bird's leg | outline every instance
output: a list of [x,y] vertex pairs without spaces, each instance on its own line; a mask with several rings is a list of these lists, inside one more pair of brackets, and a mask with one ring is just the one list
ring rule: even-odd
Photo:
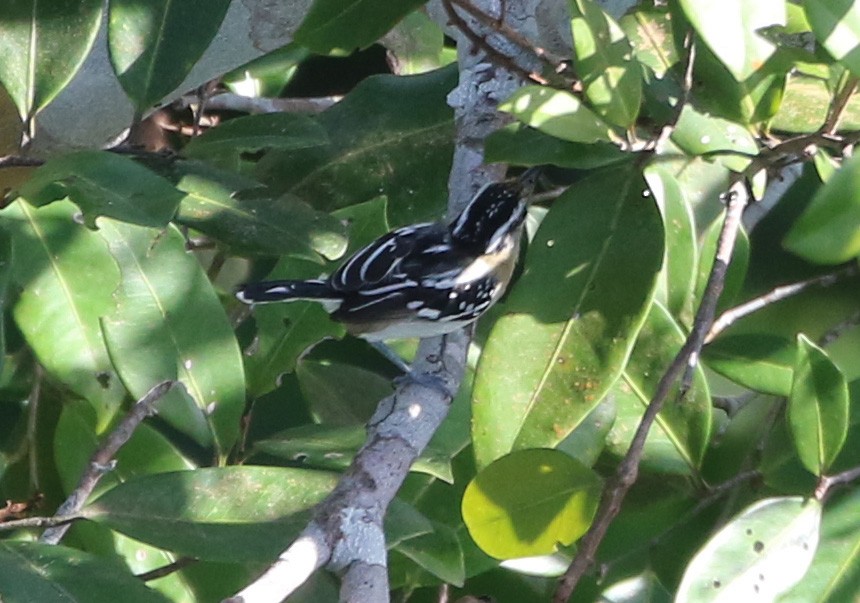
[[435,375],[420,372],[416,371],[406,362],[390,347],[383,342],[379,341],[369,341],[368,343],[394,365],[404,373],[394,379],[395,386],[397,386],[413,383],[421,385],[440,392],[453,399],[457,392],[452,390],[442,378]]

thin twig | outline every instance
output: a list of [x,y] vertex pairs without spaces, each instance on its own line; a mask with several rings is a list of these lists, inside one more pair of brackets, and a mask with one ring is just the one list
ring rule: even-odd
[[[138,425],[151,413],[156,402],[163,398],[176,382],[169,380],[160,383],[149,390],[132,408],[91,457],[87,469],[82,476],[76,488],[60,506],[55,514],[57,518],[69,517],[78,513],[103,475],[112,469],[115,462],[113,458],[121,447],[130,439]],[[47,529],[40,538],[40,542],[48,544],[58,544],[68,529],[67,525]]]
[[832,102],[826,119],[820,130],[821,133],[828,134],[833,134],[836,130],[840,120],[852,96],[857,88],[859,79],[856,76],[850,75]]
[[[207,111],[233,111],[253,114],[270,113],[319,113],[331,107],[344,98],[338,95],[312,98],[287,98],[249,97],[227,92],[223,92],[212,96],[207,100]],[[193,106],[198,100],[195,95],[187,95],[177,101],[177,105],[182,108]]]
[[590,529],[579,543],[577,554],[560,581],[553,598],[554,603],[566,603],[570,598],[578,582],[594,562],[595,553],[611,523],[620,510],[621,504],[628,491],[637,479],[639,466],[647,435],[658,414],[672,391],[672,387],[688,366],[694,365],[702,348],[705,336],[713,320],[717,303],[725,282],[725,277],[732,255],[743,212],[748,202],[749,194],[745,187],[736,184],[728,194],[728,204],[724,221],[719,237],[715,259],[690,333],[681,349],[663,375],[649,404],[645,411],[627,452],[616,471],[605,487],[602,499]]
[[829,495],[832,489],[838,486],[845,485],[860,479],[860,466],[859,466],[831,476],[822,476],[820,479],[815,491],[815,498],[820,501],[824,501]]
[[171,563],[137,575],[135,576],[142,581],[147,582],[165,577],[197,562],[198,560],[192,557],[180,557]]
[[827,347],[832,344],[847,331],[860,325],[860,311],[857,311],[833,326],[824,333],[818,338],[817,343],[822,348]]
[[32,517],[15,520],[0,522],[0,531],[9,531],[17,529],[32,528],[42,528],[46,527],[51,528],[57,526],[66,526],[80,518],[75,515],[60,517]]
[[772,304],[791,297],[810,289],[830,286],[842,280],[860,274],[860,266],[852,264],[839,270],[802,281],[779,286],[769,292],[723,312],[714,322],[705,339],[705,344],[712,342],[719,334],[738,320]]
[[687,49],[687,53],[682,82],[681,83],[681,94],[675,107],[673,115],[669,122],[662,127],[660,133],[653,141],[646,145],[645,150],[659,149],[671,135],[676,127],[684,108],[688,104],[693,83],[693,68],[695,60],[696,52],[692,29],[689,29],[685,35],[683,47]]

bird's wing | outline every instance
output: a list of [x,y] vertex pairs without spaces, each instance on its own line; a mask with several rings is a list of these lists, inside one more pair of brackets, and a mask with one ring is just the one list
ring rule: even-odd
[[410,277],[401,270],[403,263],[410,264],[409,258],[422,254],[426,248],[443,243],[447,231],[443,225],[434,223],[424,223],[399,228],[381,237],[358,251],[330,276],[331,286],[336,290],[346,292],[359,292],[364,289],[377,289],[381,286],[394,285]]

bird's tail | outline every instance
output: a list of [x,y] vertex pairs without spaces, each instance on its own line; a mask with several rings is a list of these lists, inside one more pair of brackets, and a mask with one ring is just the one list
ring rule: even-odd
[[275,280],[241,285],[236,292],[236,297],[241,301],[247,304],[291,301],[300,300],[311,300],[323,302],[340,302],[341,298],[325,280]]

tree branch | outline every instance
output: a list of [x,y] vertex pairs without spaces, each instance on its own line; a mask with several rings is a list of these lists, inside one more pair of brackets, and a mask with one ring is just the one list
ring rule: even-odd
[[748,202],[749,194],[744,184],[736,183],[727,195],[728,204],[724,221],[719,237],[715,259],[690,334],[659,382],[654,395],[645,411],[625,456],[613,476],[607,483],[594,520],[589,530],[579,543],[576,556],[560,581],[553,599],[554,603],[564,603],[569,600],[578,582],[594,562],[595,554],[609,526],[620,510],[622,501],[638,476],[638,470],[647,435],[658,414],[672,391],[672,387],[690,366],[695,366],[706,335],[713,320],[717,303],[724,286],[726,273],[733,251],[743,212]]
[[[153,412],[154,405],[175,385],[175,381],[164,381],[154,386],[130,409],[128,413],[91,457],[87,469],[81,478],[76,488],[60,506],[55,514],[54,518],[64,518],[76,515],[88,498],[103,475],[114,467],[115,462],[113,458],[122,446],[130,439],[138,425]],[[57,544],[68,530],[68,524],[47,529],[40,538],[40,542],[48,544]]]
[[719,334],[738,320],[769,305],[788,298],[813,288],[830,286],[842,280],[860,274],[860,266],[852,264],[839,270],[802,281],[779,286],[765,294],[750,300],[740,305],[725,311],[714,322],[705,339],[705,344],[711,343]]

